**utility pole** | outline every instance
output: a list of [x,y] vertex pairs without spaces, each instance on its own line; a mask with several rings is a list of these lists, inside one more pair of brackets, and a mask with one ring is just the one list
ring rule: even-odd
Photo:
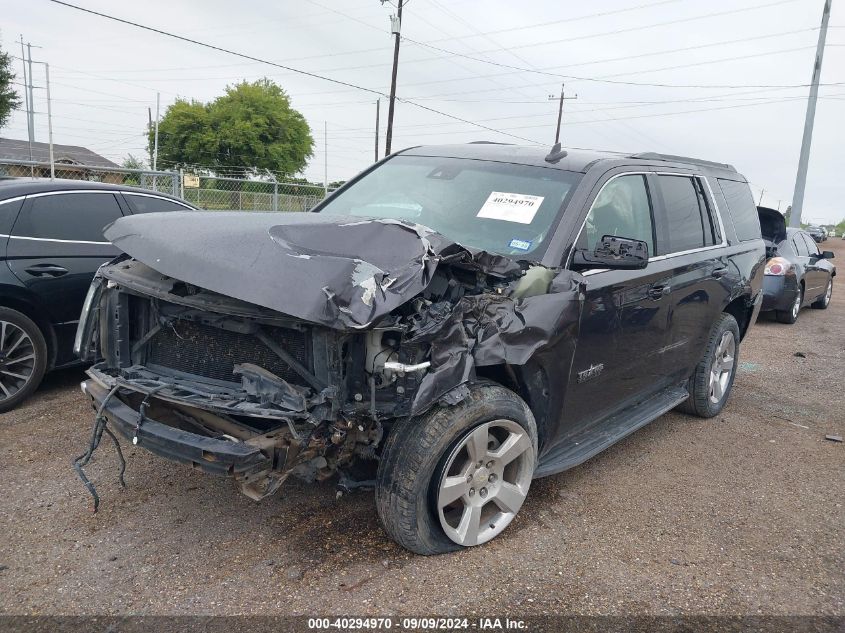
[[30,108],[28,124],[31,131],[30,134],[31,142],[35,141],[34,109],[34,101],[33,84],[34,82],[32,68],[31,43],[27,42],[27,60],[29,76],[29,86],[28,84]]
[[766,190],[761,188],[761,192],[760,197],[758,202],[758,206],[762,206],[762,202],[765,191]]
[[45,62],[46,92],[47,104],[48,126],[49,157],[50,167],[50,179],[55,180],[55,167],[53,141],[52,116],[50,84],[49,64]]
[[560,131],[561,129],[564,100],[572,100],[577,99],[577,94],[573,97],[565,97],[564,88],[566,84],[562,83],[559,97],[553,95],[549,95],[549,100],[552,101],[559,98],[559,108],[555,140],[555,144],[558,144],[560,140]]
[[[32,109],[32,105],[30,101],[29,85],[30,79],[27,70],[27,68],[23,36],[21,33],[20,37],[21,51],[21,59],[23,68],[24,90],[25,104],[27,120],[27,125],[29,149],[29,159],[33,162],[33,130],[31,124],[30,113]],[[34,166],[30,165],[31,175],[34,177]]]
[[379,158],[379,127],[380,105],[380,99],[377,99],[376,104],[375,132],[375,162],[377,162]]
[[826,36],[831,9],[832,0],[825,0],[821,23],[815,60],[807,108],[799,162],[793,198],[790,227],[800,228],[803,203],[804,198],[814,123]]
[[154,138],[153,163],[152,165],[153,171],[157,171],[158,138],[159,134],[160,103],[160,93],[157,92],[156,103],[156,115],[154,133]]
[[393,62],[391,84],[388,113],[388,118],[386,134],[386,145],[385,156],[390,155],[392,141],[397,77],[400,42],[401,36],[400,37],[403,4],[403,0],[398,0],[397,16],[391,16],[391,29],[395,37]]

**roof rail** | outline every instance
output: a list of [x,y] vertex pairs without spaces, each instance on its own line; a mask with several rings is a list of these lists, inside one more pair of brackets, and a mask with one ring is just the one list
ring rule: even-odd
[[723,169],[735,172],[737,171],[733,165],[711,161],[675,155],[652,152],[645,152],[632,155],[629,157],[636,159],[652,160],[678,162],[693,164],[703,166]]

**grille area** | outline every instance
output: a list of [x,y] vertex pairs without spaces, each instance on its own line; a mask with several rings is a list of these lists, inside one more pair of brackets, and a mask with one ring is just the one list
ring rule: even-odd
[[[177,321],[174,328],[164,328],[148,342],[147,363],[212,379],[235,382],[240,381],[233,373],[234,364],[251,363],[261,366],[293,384],[305,384],[303,380],[263,343],[255,337],[189,321]],[[298,330],[283,328],[266,328],[267,335],[306,367],[310,368],[308,337],[306,333]]]

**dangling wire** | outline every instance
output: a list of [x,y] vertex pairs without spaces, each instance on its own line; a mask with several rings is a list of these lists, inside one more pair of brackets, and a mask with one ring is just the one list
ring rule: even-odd
[[95,487],[85,474],[83,468],[90,460],[101,440],[103,433],[106,432],[113,441],[116,447],[121,466],[119,474],[119,480],[122,486],[126,487],[123,475],[125,471],[125,461],[117,439],[111,431],[106,428],[107,418],[103,415],[108,402],[120,388],[116,384],[108,393],[99,406],[95,415],[90,441],[86,452],[76,458],[73,462],[73,468],[91,495],[94,503],[93,511],[97,512],[99,504],[99,497]]

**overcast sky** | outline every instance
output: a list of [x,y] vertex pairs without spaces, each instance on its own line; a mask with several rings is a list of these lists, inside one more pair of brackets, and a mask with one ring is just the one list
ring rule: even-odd
[[[490,131],[405,103],[397,104],[393,149],[422,144],[494,140],[552,145],[558,105],[550,100],[566,74],[566,92],[579,98],[566,102],[562,139],[565,146],[631,151],[659,151],[733,163],[750,181],[765,205],[784,208],[791,202],[823,0],[598,0],[590,3],[543,0],[408,0],[405,11],[401,51],[397,95],[428,107],[499,131]],[[317,145],[305,175],[316,182],[324,180],[324,124],[328,126],[328,180],[347,179],[373,161],[374,95],[116,23],[44,0],[0,0],[0,45],[19,56],[18,36],[40,46],[32,56],[51,63],[55,142],[85,146],[119,162],[129,153],[146,158],[144,131],[158,90],[163,110],[178,97],[208,101],[221,94],[228,83],[267,76],[281,85],[309,122]],[[388,17],[396,8],[378,0],[202,0],[123,2],[100,0],[70,0],[82,6],[255,56],[385,93],[389,90],[393,46]],[[804,212],[805,221],[837,221],[845,216],[845,7],[841,0],[833,6],[819,99]],[[26,139],[25,115],[17,112],[0,136]],[[46,115],[36,115],[36,140],[47,141]],[[36,111],[47,111],[42,89],[36,96]],[[382,152],[388,104],[382,99]]]

